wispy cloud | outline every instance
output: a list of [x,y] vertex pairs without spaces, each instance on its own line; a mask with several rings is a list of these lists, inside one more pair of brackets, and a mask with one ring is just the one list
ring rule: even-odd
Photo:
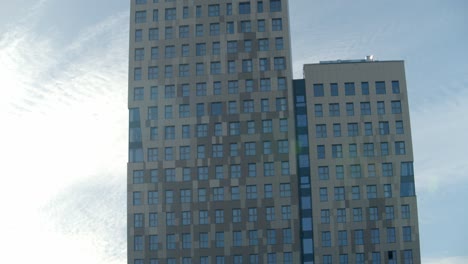
[[[25,263],[32,262],[62,263],[64,258],[69,263],[124,263],[126,250],[125,213],[126,115],[128,33],[125,29],[128,23],[128,16],[122,13],[105,19],[95,27],[86,29],[65,46],[59,46],[53,36],[39,35],[22,23],[0,35],[0,66],[2,89],[0,100],[0,116],[6,127],[0,133],[2,148],[2,184],[19,188],[7,188],[0,193],[1,201],[15,201],[4,205],[4,209],[16,217],[0,218],[1,225],[10,227],[5,234],[8,240],[1,243],[8,246],[3,255],[6,262],[17,262],[19,254]],[[16,245],[23,244],[25,239],[35,247],[30,257],[23,255]],[[28,14],[40,20],[41,10],[38,6]],[[52,249],[62,255],[51,258],[48,253]]]
[[429,264],[464,264],[468,263],[468,256],[456,256],[458,257],[432,258],[424,259],[423,258],[422,263]]
[[415,171],[418,189],[432,192],[447,188],[456,184],[464,184],[468,183],[468,164],[466,161],[466,146],[468,146],[468,140],[466,133],[468,126],[463,120],[466,120],[466,113],[468,113],[468,107],[465,102],[468,100],[468,93],[466,89],[455,96],[445,97],[439,97],[438,100],[431,100],[422,105],[418,105],[412,113],[413,140],[415,156]]

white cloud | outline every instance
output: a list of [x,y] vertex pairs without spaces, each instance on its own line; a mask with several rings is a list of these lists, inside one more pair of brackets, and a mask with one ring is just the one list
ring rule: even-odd
[[422,259],[422,263],[429,264],[464,264],[468,263],[468,256],[459,256],[455,257],[448,257],[436,258],[432,258]]
[[[119,14],[104,20],[94,28],[89,28],[66,46],[58,46],[52,36],[38,35],[23,24],[0,35],[0,69],[2,85],[2,95],[0,99],[0,117],[4,124],[0,136],[3,151],[0,155],[2,162],[2,184],[13,188],[5,188],[0,194],[0,201],[8,201],[3,207],[10,217],[1,217],[0,224],[8,227],[1,242],[6,248],[2,256],[5,261],[18,263],[18,256],[22,256],[20,262],[62,263],[64,258],[69,263],[124,263],[126,254],[125,217],[126,141],[127,134],[126,115],[128,31],[123,29],[129,24],[127,15]],[[16,246],[25,243],[32,245],[30,253],[24,257],[23,248]],[[40,10],[35,9],[34,14],[40,17]],[[49,254],[52,249],[55,253],[52,259]]]
[[460,92],[456,97],[439,97],[438,100],[431,100],[424,104],[418,105],[412,113],[412,122],[413,142],[415,158],[415,172],[418,190],[434,192],[446,188],[451,185],[464,183],[468,182],[468,167],[466,149],[468,145],[468,140],[466,133],[468,126],[463,120],[466,120],[466,113],[468,113],[468,107],[465,103],[468,99],[468,91]]

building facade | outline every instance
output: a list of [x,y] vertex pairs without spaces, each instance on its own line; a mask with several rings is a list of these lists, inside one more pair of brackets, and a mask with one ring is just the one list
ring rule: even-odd
[[414,194],[413,160],[405,78],[402,62],[380,62],[324,63],[304,66],[304,80],[292,80],[292,75],[288,4],[287,0],[131,0],[128,104],[129,112],[129,160],[127,168],[128,256],[128,264],[253,263],[420,263],[416,200]]
[[361,61],[332,61],[304,66],[304,80],[294,80],[298,163],[298,175],[300,183],[300,189],[303,254],[303,263],[376,263],[420,263],[418,220],[414,181],[412,145],[407,92],[403,61],[383,61],[363,60]]
[[288,2],[283,0],[245,1],[220,0],[216,1],[196,0],[132,0],[131,6],[129,76],[129,112],[128,215],[128,263],[136,264],[209,263],[297,263],[300,259],[300,240],[295,230],[299,230],[296,164],[295,160],[293,99],[288,11]]

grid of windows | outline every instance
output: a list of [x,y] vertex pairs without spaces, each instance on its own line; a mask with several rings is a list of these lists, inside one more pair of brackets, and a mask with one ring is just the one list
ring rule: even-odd
[[[190,64],[164,65],[164,76],[159,76],[158,66],[149,66],[146,75],[145,68],[134,68],[134,80],[172,78],[173,76],[186,77],[197,75],[237,73],[236,65],[246,73],[257,71],[284,70],[288,67],[285,56],[269,57],[267,52],[257,59],[231,60],[225,64],[217,59]],[[253,48],[261,52],[285,49],[283,37],[257,39],[231,40],[226,42],[194,43],[172,46],[169,40],[167,46],[151,47],[151,52],[145,56],[145,48],[135,48],[134,59],[138,61],[151,59],[157,61],[160,57],[159,48],[164,48],[164,58],[169,59],[179,56],[198,56],[202,57],[221,54],[221,47],[227,49],[227,53],[251,52]],[[241,101],[197,103],[196,108],[188,100],[179,105],[165,105],[163,118],[168,119],[177,117],[190,119],[195,109],[197,117],[208,115],[238,114],[240,109],[244,113],[283,111],[288,111],[286,98],[256,98]],[[256,152],[256,142],[260,142],[264,154],[289,153],[289,144],[287,140],[272,140],[267,138],[259,141],[228,143],[222,144],[203,144],[196,147],[188,146],[164,147],[161,151],[167,161],[191,159],[191,147],[197,158],[221,158],[229,147],[229,157],[255,156],[262,151]],[[286,90],[287,79],[283,77],[271,78],[267,78],[217,82],[211,87],[209,83],[183,84],[176,87],[170,84],[165,87],[164,100],[194,94],[202,97],[256,91]],[[240,135],[246,131],[251,134],[256,133],[255,128],[261,125],[262,133],[288,132],[288,120],[284,117],[278,124],[276,119],[253,120],[246,122],[235,122],[210,124],[184,125],[177,128],[169,124],[164,127],[164,139],[190,138],[190,128],[197,137],[206,138],[223,134]],[[227,19],[235,12],[246,14],[266,12],[280,12],[282,8],[280,0],[271,0],[255,2],[241,1],[234,9],[231,3],[197,6],[193,8],[195,16],[217,17],[226,14]],[[269,184],[258,185],[261,191],[263,185],[263,197],[256,185],[234,186],[227,189],[231,200],[239,200],[245,192],[247,199],[272,198],[277,192],[282,197],[290,197],[292,190],[289,183]],[[171,26],[165,21],[164,35],[165,39],[182,38],[216,36],[224,33],[224,24],[214,23],[207,24]],[[359,92],[368,96],[370,87],[368,82],[353,83],[314,84],[314,97],[346,95],[349,102]],[[280,17],[270,20],[245,20],[238,23],[226,21],[226,34],[241,32],[283,30],[283,22]],[[361,172],[361,165],[346,165],[317,166],[318,179],[325,181],[334,176],[339,180],[349,176],[355,178],[365,177],[365,172]],[[249,230],[248,232],[234,231],[232,237],[234,247],[248,244],[242,241],[243,236],[247,236],[249,245],[264,243],[273,245],[278,242],[276,230]],[[194,201],[221,201],[226,199],[223,187],[194,189]],[[231,178],[257,177],[256,162],[245,165],[230,164],[224,168]],[[167,203],[192,203],[191,189],[163,191],[160,196]],[[197,167],[196,175],[198,180],[224,179],[223,166]],[[374,102],[354,102],[341,103],[348,116],[354,116],[354,104],[361,115],[371,115],[375,109]],[[341,123],[316,124],[316,138],[334,137],[341,137]],[[192,248],[192,234],[168,234],[166,238],[166,248],[176,248],[179,242],[182,248]],[[372,122],[344,124],[350,137],[360,136],[359,129],[363,135],[372,136]],[[165,20],[169,21],[192,16],[190,7],[183,7],[161,10]],[[214,238],[208,233],[201,233],[199,239],[200,247],[208,248],[211,240],[216,247],[224,247],[224,232],[217,232]],[[349,157],[358,157],[358,149],[365,156],[371,157],[375,155],[373,143],[349,144]],[[199,224],[209,224],[210,220],[215,223],[225,223],[225,210],[217,210],[213,216],[207,211],[199,211]],[[247,258],[240,256],[231,256],[235,264],[249,259],[253,264],[265,260],[269,263],[276,263],[277,254],[267,254],[260,256],[253,254]],[[133,192],[134,205],[142,204],[147,199],[148,203],[158,203],[157,191]],[[159,40],[159,28],[135,30],[135,41],[143,40],[143,32],[147,33],[150,40]],[[263,166],[264,176],[275,176],[275,166],[279,169],[279,162],[267,162],[259,163],[259,177]],[[328,187],[333,193],[332,199],[341,201],[346,199],[345,187]],[[322,246],[330,247],[336,238],[328,230],[322,233]],[[348,144],[331,145],[333,158],[343,158],[343,145],[346,151]],[[346,223],[346,208],[331,210],[338,223]],[[363,215],[361,207],[348,210],[353,221],[362,221]],[[377,197],[377,186],[363,186],[363,194],[370,198]],[[145,100],[145,87],[135,87],[133,97],[135,101]],[[317,145],[317,155],[318,159],[325,159],[330,145]],[[337,244],[345,247],[348,243],[347,231],[341,230],[338,234]],[[340,103],[328,103],[330,116],[340,116]],[[266,221],[275,221],[275,207],[266,207],[264,212]],[[389,143],[396,153],[405,154],[405,142]],[[176,181],[176,169],[164,170],[165,181]],[[393,176],[392,164],[380,164],[383,176]],[[158,148],[149,148],[147,161],[158,161]],[[291,206],[281,206],[281,219],[291,219]],[[401,101],[391,101],[391,111],[394,115],[401,113]],[[375,94],[386,94],[385,82],[375,82]],[[158,120],[157,107],[151,106],[148,110],[148,120]],[[241,209],[232,209],[232,222],[242,222]],[[191,212],[182,212],[181,217],[182,225],[191,225]],[[134,214],[134,225],[141,228],[144,224],[144,214]],[[146,23],[146,12],[136,11],[135,23]],[[257,208],[248,208],[248,221],[257,221]],[[372,229],[371,234],[372,244],[380,243],[379,229]],[[144,183],[144,172],[134,172],[133,183]],[[323,209],[321,213],[321,223],[330,223],[330,211]],[[313,110],[317,118],[324,116],[322,104],[315,104]],[[283,229],[283,243],[291,243],[291,229]],[[382,135],[393,134],[388,123],[378,127]],[[403,121],[398,120],[394,127],[396,134],[404,134]],[[289,162],[281,161],[281,175],[289,175]],[[149,129],[151,140],[158,140],[158,127],[154,126]],[[361,199],[359,186],[352,186],[352,199]],[[328,188],[320,188],[320,201],[328,201]],[[377,176],[375,164],[369,164],[367,176],[373,177]],[[158,249],[158,239],[155,235],[153,245],[150,238],[146,242],[153,251]],[[392,81],[392,93],[400,94],[400,82]],[[149,214],[149,226],[157,226],[157,214]],[[157,87],[150,87],[151,100],[158,100]],[[385,114],[384,101],[377,103],[377,114]],[[179,215],[169,212],[166,219],[172,225]],[[182,177],[186,182],[191,179],[190,168],[185,168]],[[151,182],[158,182],[158,170],[151,170]],[[292,253],[284,252],[284,263],[292,263]],[[359,245],[359,229],[349,235]],[[391,197],[391,187],[382,186],[385,197]],[[339,258],[340,263],[348,263],[348,254],[342,254]],[[153,21],[160,20],[158,10],[153,9]],[[401,206],[402,213],[409,219],[409,208]],[[323,263],[332,263],[332,256],[324,255]],[[354,259],[359,263],[364,260],[364,255],[357,254]],[[202,256],[199,263],[208,263],[212,258]],[[393,219],[393,210],[385,208],[385,213]],[[224,263],[224,257],[216,256],[216,263]],[[388,152],[388,145],[381,145],[383,154]],[[181,258],[184,263],[191,263],[191,258]],[[137,248],[144,248],[144,237]],[[144,4],[147,0],[136,0],[137,4]],[[363,209],[372,218],[374,213]],[[408,231],[403,229],[403,239]],[[260,242],[262,237],[266,237],[266,242]],[[198,38],[197,42],[204,42],[203,38]],[[380,151],[378,142],[375,151]],[[208,172],[215,171],[214,177]],[[169,262],[177,260],[168,258]]]

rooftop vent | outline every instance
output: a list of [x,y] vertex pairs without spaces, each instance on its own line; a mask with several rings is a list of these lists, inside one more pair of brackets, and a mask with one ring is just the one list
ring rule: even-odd
[[365,58],[365,60],[369,62],[370,61],[374,61],[374,55],[367,55]]

